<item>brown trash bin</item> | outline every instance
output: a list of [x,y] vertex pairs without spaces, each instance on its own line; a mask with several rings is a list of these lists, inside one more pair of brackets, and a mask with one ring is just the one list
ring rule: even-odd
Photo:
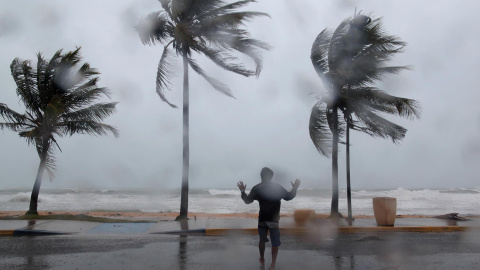
[[294,220],[297,225],[302,226],[306,224],[307,222],[315,220],[316,216],[316,212],[314,210],[310,209],[298,209],[294,210]]
[[388,197],[377,197],[372,199],[373,203],[373,207],[375,219],[376,219],[377,225],[382,226],[394,226],[395,219],[396,215],[396,209],[397,207],[396,198]]

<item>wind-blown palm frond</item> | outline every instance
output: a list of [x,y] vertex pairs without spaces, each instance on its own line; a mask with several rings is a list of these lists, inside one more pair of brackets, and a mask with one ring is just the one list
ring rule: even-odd
[[27,117],[10,109],[6,104],[0,103],[0,116],[1,116],[7,121],[13,123],[18,123],[27,122]]
[[354,113],[357,118],[365,127],[365,128],[361,130],[373,137],[389,138],[395,143],[396,143],[404,138],[407,131],[406,129],[387,120],[379,116],[371,111],[366,107],[362,106],[357,103],[354,107]]
[[97,103],[90,106],[73,112],[67,113],[62,116],[65,121],[76,121],[86,119],[90,119],[94,121],[99,122],[103,120],[109,116],[115,111],[115,106],[119,103],[115,102],[108,103]]
[[79,88],[75,88],[69,95],[68,101],[66,103],[66,112],[71,112],[69,111],[75,110],[89,104],[94,101],[103,97],[110,98],[110,93],[108,88],[101,87],[97,87],[98,78],[94,78],[89,80]]
[[229,87],[223,83],[207,75],[193,59],[188,58],[188,63],[191,68],[198,74],[204,78],[213,88],[222,93],[233,98],[235,98],[234,97]]
[[256,74],[256,71],[251,71],[245,68],[244,65],[238,63],[238,59],[235,57],[222,51],[211,49],[202,45],[197,46],[199,52],[201,52],[216,64],[226,70],[248,77]]
[[328,66],[330,71],[336,69],[340,65],[341,61],[337,61],[343,56],[344,48],[344,36],[348,29],[348,25],[350,21],[350,17],[341,22],[332,35],[329,43],[328,52]]
[[168,15],[164,12],[155,12],[150,14],[142,21],[135,28],[138,33],[141,40],[143,44],[149,45],[153,45],[157,43],[163,43],[167,38],[172,37],[173,30],[173,26],[170,22]]
[[30,61],[22,61],[16,57],[10,66],[13,78],[17,85],[17,94],[20,98],[25,107],[30,110],[34,110],[39,106],[39,102],[38,91],[36,87],[35,82],[36,75],[31,65]]
[[309,131],[312,141],[319,152],[326,157],[330,157],[332,148],[332,136],[327,120],[326,109],[327,105],[321,101],[313,106],[310,118],[309,125]]
[[[204,39],[208,41],[209,45],[213,45],[220,49],[220,51],[224,53],[224,51],[229,54],[231,49],[235,50],[240,53],[244,54],[251,58],[254,62],[256,67],[254,72],[245,72],[248,76],[253,75],[258,76],[262,69],[262,59],[258,49],[270,50],[268,49],[272,48],[266,43],[255,39],[250,38],[247,33],[243,30],[235,29],[206,29],[203,34]],[[205,45],[202,46],[206,47]]]
[[64,127],[64,132],[68,135],[72,135],[77,133],[81,134],[96,135],[107,135],[110,131],[115,137],[119,136],[118,130],[112,126],[92,121],[78,120],[80,121],[70,121],[63,123]]
[[170,90],[171,83],[170,80],[174,75],[174,72],[170,69],[172,69],[172,65],[171,61],[173,61],[173,57],[171,57],[171,53],[169,51],[167,45],[164,49],[163,53],[158,65],[157,72],[156,87],[156,91],[162,101],[166,102],[169,105],[174,108],[178,107],[168,101],[165,95],[165,90]]
[[[213,17],[226,14],[238,8],[248,5],[249,3],[256,2],[255,0],[247,0],[245,1],[239,1],[229,4],[221,6],[218,7],[210,10],[198,16],[198,19],[201,20],[208,17]],[[222,1],[217,1],[220,2]]]
[[348,92],[349,103],[351,102],[355,103],[360,101],[364,106],[368,106],[374,110],[390,114],[396,114],[400,116],[409,119],[418,119],[421,117],[420,106],[418,102],[412,99],[403,98],[394,96],[388,94],[383,91],[368,87],[367,88],[353,89]]
[[325,28],[316,38],[312,46],[311,53],[311,60],[315,70],[322,79],[328,71],[328,49],[331,37],[331,34]]
[[234,13],[229,13],[218,16],[214,16],[210,18],[205,19],[199,23],[199,30],[206,30],[212,27],[219,28],[219,27],[226,28],[236,28],[243,25],[248,21],[256,17],[260,17],[264,16],[269,17],[268,13],[258,12],[232,12]]

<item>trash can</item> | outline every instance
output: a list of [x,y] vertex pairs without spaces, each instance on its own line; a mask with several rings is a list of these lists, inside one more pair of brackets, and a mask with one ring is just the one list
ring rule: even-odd
[[377,197],[372,199],[373,203],[373,207],[375,219],[376,219],[377,225],[382,226],[393,226],[395,221],[397,204],[396,202],[396,198],[390,197]]

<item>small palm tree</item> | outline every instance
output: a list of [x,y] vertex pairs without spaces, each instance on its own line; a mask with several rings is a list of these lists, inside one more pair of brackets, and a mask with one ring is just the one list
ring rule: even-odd
[[392,114],[411,119],[420,117],[420,106],[415,100],[391,96],[373,86],[375,82],[383,79],[386,75],[395,74],[409,67],[403,66],[385,66],[386,62],[406,45],[396,37],[385,34],[381,26],[381,19],[372,20],[367,16],[359,14],[342,22],[332,34],[326,28],[317,37],[312,46],[311,59],[315,69],[325,85],[327,92],[313,107],[309,127],[310,135],[314,144],[320,153],[327,157],[332,156],[332,196],[331,215],[338,215],[338,140],[346,135],[347,141],[347,189],[349,205],[349,219],[352,219],[351,213],[349,139],[349,133],[350,129],[361,131],[375,137],[390,138],[395,143],[403,139],[406,133],[406,129],[383,118],[378,113]]
[[[188,212],[189,136],[189,95],[188,66],[211,84],[213,88],[228,96],[233,97],[231,90],[224,84],[206,74],[192,57],[193,53],[203,54],[217,65],[224,69],[247,77],[260,74],[262,67],[262,61],[259,53],[259,49],[269,50],[269,45],[258,40],[250,38],[248,32],[240,27],[248,20],[260,16],[269,16],[262,12],[234,11],[255,1],[251,0],[240,1],[228,4],[220,0],[203,0],[199,1],[183,0],[159,0],[164,11],[154,12],[146,16],[136,27],[139,37],[144,44],[153,45],[157,43],[164,45],[163,53],[158,65],[156,81],[156,91],[162,101],[174,108],[177,106],[168,101],[165,95],[165,90],[169,90],[171,85],[170,79],[173,74],[171,64],[173,51],[183,59],[183,166],[180,213],[177,219],[186,219]],[[240,63],[239,59],[235,56],[235,52],[246,55],[254,61],[256,69],[250,70]]]
[[13,111],[6,104],[0,103],[0,115],[7,122],[0,122],[0,129],[9,129],[16,132],[30,144],[34,144],[40,159],[40,163],[31,196],[30,205],[27,214],[37,214],[37,202],[43,175],[45,168],[52,179],[55,166],[54,151],[56,146],[61,151],[60,147],[57,142],[56,137],[70,136],[74,134],[82,134],[105,135],[110,131],[116,138],[119,132],[113,127],[101,122],[115,111],[116,102],[104,103],[96,103],[97,99],[103,96],[108,96],[108,90],[97,86],[98,77],[92,77],[101,74],[87,64],[79,65],[81,60],[79,47],[75,50],[62,55],[62,50],[57,51],[49,61],[38,52],[36,67],[33,67],[31,62],[27,60],[14,59],[10,66],[12,75],[17,87],[16,91],[26,110],[24,114]]

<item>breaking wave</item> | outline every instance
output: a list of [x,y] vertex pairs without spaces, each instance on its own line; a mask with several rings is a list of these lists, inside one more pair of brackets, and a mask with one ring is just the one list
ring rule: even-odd
[[[106,190],[60,189],[42,189],[39,196],[38,211],[130,211],[153,212],[178,212],[180,204],[180,190],[157,192],[137,190]],[[480,188],[471,189],[457,188],[439,190],[398,188],[389,190],[364,190],[352,191],[352,202],[354,214],[373,215],[372,198],[377,197],[397,197],[397,214],[408,214],[431,215],[457,212],[463,215],[480,215]],[[239,189],[198,189],[190,191],[189,202],[189,211],[194,212],[221,213],[255,213],[259,211],[257,203],[246,205],[241,199]],[[331,190],[322,190],[299,189],[295,199],[287,202],[282,202],[281,209],[282,213],[292,213],[295,209],[306,208],[312,209],[319,213],[329,213],[331,201]],[[28,209],[31,194],[29,190],[0,190],[0,211],[22,211]],[[339,209],[341,213],[347,213],[346,190],[340,190]]]

